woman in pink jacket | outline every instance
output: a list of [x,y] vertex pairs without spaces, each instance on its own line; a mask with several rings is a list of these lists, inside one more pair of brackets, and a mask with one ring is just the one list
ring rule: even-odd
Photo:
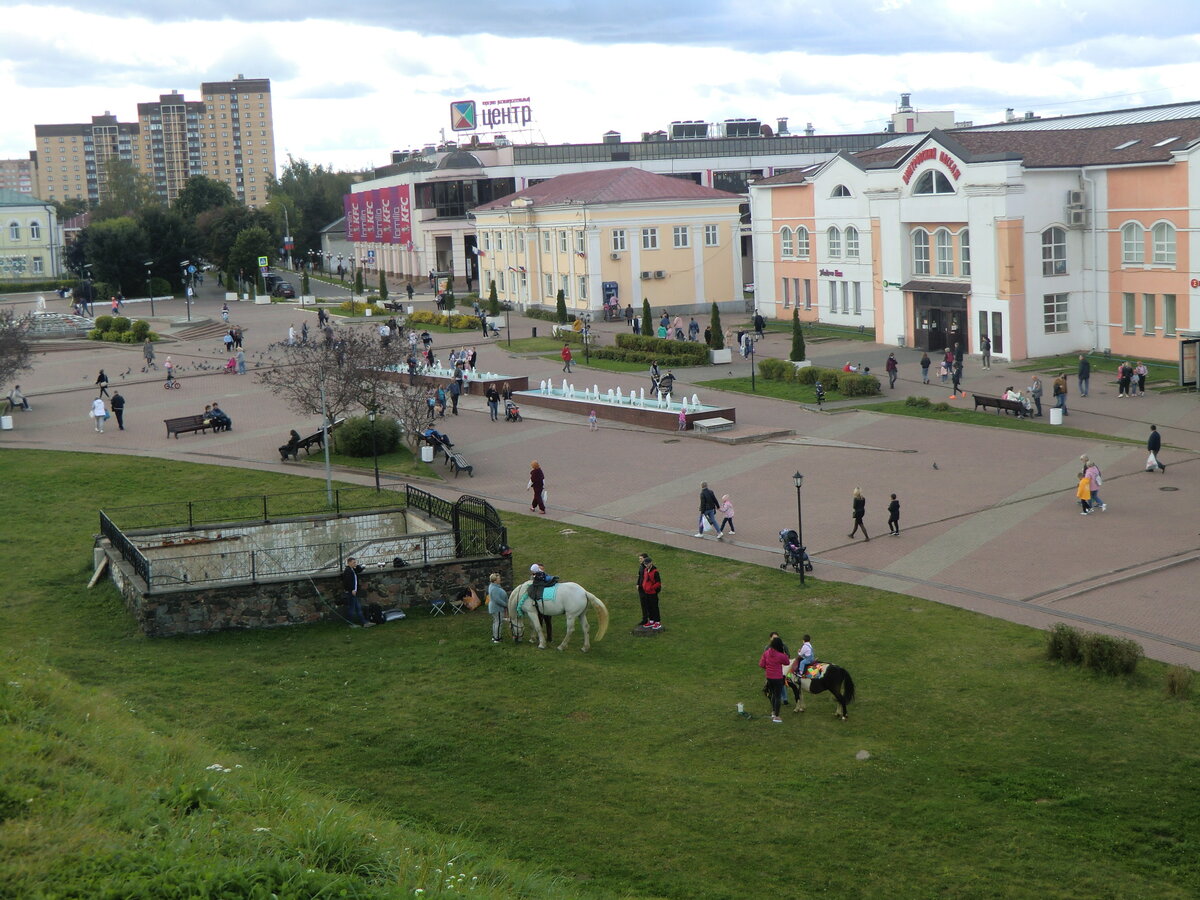
[[766,685],[764,689],[770,700],[772,708],[772,722],[779,724],[782,720],[779,715],[783,692],[786,688],[783,668],[789,664],[790,660],[780,636],[774,635],[761,657],[759,663],[760,668],[764,669],[766,677]]

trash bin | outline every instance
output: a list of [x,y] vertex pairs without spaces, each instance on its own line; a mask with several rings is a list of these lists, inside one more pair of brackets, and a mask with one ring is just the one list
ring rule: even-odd
[[407,313],[408,315],[412,315],[414,311],[414,306],[410,304],[411,305],[407,305]]
[[434,459],[434,447],[426,445],[421,447],[421,461],[425,463],[432,463]]
[[1050,416],[1050,425],[1063,425],[1063,410],[1058,408],[1053,408],[1049,410]]
[[0,430],[13,430],[13,418],[9,414],[4,416],[0,416]]

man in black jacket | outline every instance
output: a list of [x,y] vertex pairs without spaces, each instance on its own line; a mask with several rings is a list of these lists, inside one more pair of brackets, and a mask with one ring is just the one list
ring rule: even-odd
[[1153,465],[1148,456],[1146,471],[1151,473],[1157,467],[1160,471],[1165,473],[1165,465],[1161,463],[1159,456],[1161,445],[1161,436],[1157,430],[1156,425],[1150,425],[1151,430],[1147,442],[1147,450],[1153,457]]
[[362,611],[359,596],[361,567],[357,565],[357,559],[352,557],[347,560],[347,564],[342,574],[342,581],[345,592],[344,598],[347,609],[346,615],[352,627],[370,627],[371,623],[366,620]]
[[717,540],[722,540],[723,536],[716,521],[716,510],[720,507],[715,494],[708,486],[707,482],[702,482],[700,495],[698,529],[695,537],[702,538],[704,534],[704,521],[708,520],[717,536]]
[[118,390],[111,398],[111,407],[113,414],[118,422],[119,430],[124,430],[123,421],[123,415],[125,407],[125,399]]

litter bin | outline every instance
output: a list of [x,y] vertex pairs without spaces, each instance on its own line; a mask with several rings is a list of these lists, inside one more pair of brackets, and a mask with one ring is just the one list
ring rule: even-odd
[[425,463],[432,463],[434,459],[434,447],[426,445],[421,447],[421,461]]
[[1049,411],[1050,415],[1050,425],[1063,425],[1063,410],[1058,408],[1053,408]]
[[13,430],[13,418],[9,414],[4,416],[0,416],[0,430]]
[[407,305],[407,314],[411,316],[413,314],[414,310],[414,306],[410,304],[411,305]]

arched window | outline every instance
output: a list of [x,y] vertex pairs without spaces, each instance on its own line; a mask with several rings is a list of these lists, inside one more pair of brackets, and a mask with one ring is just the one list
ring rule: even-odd
[[936,272],[938,276],[954,276],[954,269],[953,242],[950,232],[944,228],[940,228],[935,233],[936,263]]
[[913,275],[930,275],[930,249],[929,234],[923,229],[915,229],[912,234],[913,260]]
[[9,226],[10,232],[10,239],[14,241],[20,240],[20,232],[21,228],[19,222],[15,221],[12,221]]
[[802,259],[808,259],[810,256],[810,238],[808,228],[801,226],[796,229],[796,244],[797,256]]
[[41,227],[40,222],[34,220],[31,221],[29,226],[30,230],[30,239],[36,241],[41,239]]
[[844,234],[845,246],[845,254],[847,258],[856,259],[860,257],[860,242],[858,230],[852,226],[848,226],[845,230]]
[[1136,222],[1130,222],[1123,226],[1121,231],[1122,239],[1122,264],[1143,264],[1145,256],[1145,230],[1141,224]]
[[1055,225],[1042,232],[1042,264],[1043,276],[1067,275],[1066,248],[1066,230]]
[[832,191],[830,196],[834,198],[848,198],[852,196],[851,192],[847,186],[843,184],[838,184]]
[[959,244],[960,274],[964,277],[971,277],[970,240],[969,229],[963,229],[959,236]]
[[781,239],[781,258],[791,258],[794,252],[793,237],[793,232],[788,226],[783,226],[780,233]]
[[841,256],[842,249],[841,238],[841,232],[839,228],[835,226],[831,226],[827,231],[828,256],[832,258],[836,258]]
[[921,174],[914,185],[912,194],[954,194],[954,189],[948,178],[940,171],[931,169]]
[[1161,222],[1154,225],[1152,230],[1153,252],[1153,264],[1176,265],[1176,230],[1172,224],[1165,222]]

